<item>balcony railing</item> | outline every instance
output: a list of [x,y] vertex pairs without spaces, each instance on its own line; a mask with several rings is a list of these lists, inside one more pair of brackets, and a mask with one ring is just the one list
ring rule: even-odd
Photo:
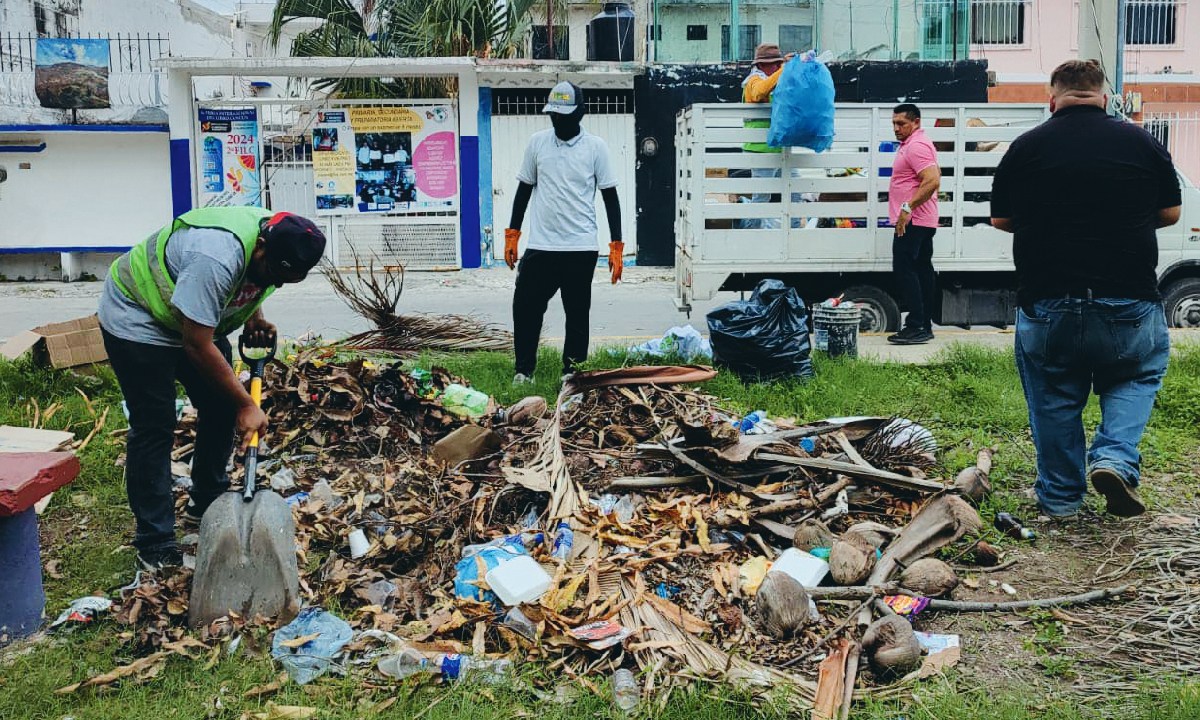
[[[126,35],[101,35],[81,36],[81,39],[101,39],[109,42],[108,91],[111,109],[116,110],[134,110],[144,107],[161,107],[166,105],[166,76],[153,68],[153,61],[170,55],[169,39],[165,36],[146,34]],[[0,35],[0,108],[36,108],[41,106],[35,91],[35,74],[38,36],[34,35],[5,33]]]

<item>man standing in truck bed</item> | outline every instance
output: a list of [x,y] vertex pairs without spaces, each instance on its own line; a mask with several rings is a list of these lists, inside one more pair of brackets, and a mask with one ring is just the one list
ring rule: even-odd
[[901,297],[908,311],[903,330],[887,338],[889,343],[906,345],[927,343],[933,339],[931,314],[936,301],[936,276],[933,264],[933,241],[939,219],[937,194],[941,177],[936,150],[921,128],[921,110],[915,105],[906,103],[894,107],[892,120],[895,137],[901,144],[895,158],[889,188],[889,218],[896,228],[893,243],[893,275]]
[[[1106,500],[1108,513],[1130,517],[1146,511],[1137,491],[1140,478],[1140,442],[1168,364],[1169,338],[1157,280],[1158,244],[1156,229],[1179,222],[1182,200],[1178,178],[1167,150],[1145,130],[1106,114],[1105,74],[1098,62],[1074,60],[1063,63],[1051,74],[1051,119],[1015,140],[997,167],[992,190],[992,225],[1014,235],[1013,250],[1018,286],[1015,355],[1028,406],[1029,420],[1037,455],[1036,493],[1041,511],[1054,517],[1074,516],[1084,502],[1088,480]],[[1100,399],[1101,421],[1088,450],[1081,415],[1093,389]]]

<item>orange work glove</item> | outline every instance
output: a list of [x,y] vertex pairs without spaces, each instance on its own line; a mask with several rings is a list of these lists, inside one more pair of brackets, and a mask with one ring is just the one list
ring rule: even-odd
[[621,241],[611,241],[609,247],[609,261],[611,276],[611,283],[616,284],[622,278],[624,243]]
[[515,269],[518,259],[518,245],[521,233],[518,229],[508,228],[505,231],[505,242],[504,259],[510,270]]

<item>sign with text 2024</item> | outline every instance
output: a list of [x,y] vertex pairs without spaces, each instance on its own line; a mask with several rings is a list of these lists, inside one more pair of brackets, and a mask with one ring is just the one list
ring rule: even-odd
[[312,131],[314,182],[318,214],[395,213],[456,209],[458,204],[457,124],[453,106],[436,105],[420,107],[378,107],[362,106],[320,111]]
[[257,113],[256,109],[222,109],[200,108],[198,117],[200,129],[197,157],[200,206],[256,206],[261,204],[261,186],[259,176],[259,162],[261,154]]

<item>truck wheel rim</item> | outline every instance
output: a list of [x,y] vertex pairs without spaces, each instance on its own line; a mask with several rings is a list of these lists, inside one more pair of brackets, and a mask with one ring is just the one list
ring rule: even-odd
[[1200,327],[1200,295],[1193,295],[1182,298],[1175,306],[1172,316],[1172,325],[1177,327],[1186,328],[1191,328]]

